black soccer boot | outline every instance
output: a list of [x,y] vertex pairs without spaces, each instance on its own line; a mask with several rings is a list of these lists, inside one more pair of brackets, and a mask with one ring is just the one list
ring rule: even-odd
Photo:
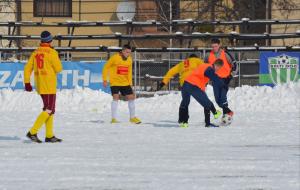
[[207,124],[205,124],[205,127],[209,128],[212,127],[220,127],[218,125],[211,123]]
[[57,138],[54,136],[50,138],[45,138],[45,142],[49,143],[53,143],[62,142],[62,139]]
[[38,137],[37,134],[33,135],[29,132],[28,132],[26,136],[33,142],[39,143],[43,143],[42,142]]

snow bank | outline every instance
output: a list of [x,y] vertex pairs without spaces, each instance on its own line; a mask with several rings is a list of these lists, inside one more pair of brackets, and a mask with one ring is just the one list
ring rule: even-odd
[[262,111],[267,111],[265,112],[271,111],[278,110],[278,112],[292,112],[299,111],[300,107],[300,102],[299,98],[300,94],[300,82],[296,83],[293,83],[281,85],[274,87],[275,88],[264,86],[255,86],[257,87],[244,86],[239,88],[235,88],[235,90],[230,91],[229,95],[230,103],[236,110]]
[[[57,93],[57,110],[64,111],[92,111],[97,108],[98,111],[104,110],[108,106],[111,99],[110,95],[101,91],[96,91],[89,89],[85,89],[78,88],[71,90],[62,90]],[[42,104],[42,100],[36,92],[26,92],[19,90],[14,91],[10,89],[4,89],[0,91],[0,111],[21,111],[40,110]]]
[[[265,112],[277,110],[280,112],[298,112],[300,105],[299,97],[300,93],[300,83],[293,83],[289,84],[281,85],[273,88],[265,86],[257,86],[253,87],[249,86],[244,86],[229,90],[229,105],[236,111],[260,111]],[[73,90],[63,90],[58,92],[57,99],[57,111],[85,111],[89,112],[91,111],[101,113],[109,111],[110,107],[111,97],[110,95],[100,91],[95,91],[88,89],[82,89],[78,88]],[[38,95],[34,92],[30,93],[22,91],[13,91],[9,89],[0,90],[0,111],[31,111],[40,110],[42,102]],[[138,110],[142,110],[155,112],[157,110],[168,112],[172,112],[177,111],[181,98],[180,93],[170,93],[172,94],[161,96],[157,95],[151,98],[139,98],[137,101]],[[213,100],[213,94],[212,87],[208,85],[207,92],[208,96]],[[120,102],[120,110],[127,110],[127,102]],[[192,98],[191,105],[198,105]]]
[[[60,145],[46,144],[38,145],[29,143],[25,136],[40,111],[41,101],[36,93],[26,93],[22,91],[0,90],[0,111],[1,115],[0,132],[0,189],[23,189],[30,186],[33,190],[48,189],[52,188],[71,190],[88,189],[92,190],[105,189],[147,190],[151,189],[168,190],[252,190],[256,189],[273,190],[299,190],[299,144],[300,120],[298,112],[300,83],[280,86],[274,88],[266,87],[254,87],[244,86],[230,91],[229,96],[231,105],[236,113],[234,121],[230,127],[210,128],[204,128],[204,122],[203,109],[192,99],[190,108],[191,116],[189,123],[189,128],[184,129],[177,127],[178,107],[181,98],[179,92],[163,96],[156,96],[152,98],[139,98],[137,102],[137,112],[143,123],[138,126],[128,123],[128,111],[126,102],[121,102],[119,116],[120,124],[110,125],[110,106],[111,96],[102,92],[85,89],[65,90],[58,93],[58,111],[55,120],[55,134],[65,141]],[[39,134],[40,139],[44,139],[44,126]],[[212,97],[212,87],[208,87],[207,93]]]

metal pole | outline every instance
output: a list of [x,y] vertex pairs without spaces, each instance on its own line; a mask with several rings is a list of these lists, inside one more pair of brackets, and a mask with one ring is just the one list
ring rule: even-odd
[[[16,8],[16,21],[22,21],[22,2],[19,0],[15,0]],[[21,33],[21,29],[19,25],[17,28],[17,35],[20,35]],[[21,40],[17,40],[17,47],[20,47],[21,43]]]
[[[211,19],[210,17],[211,21],[215,21],[215,0],[211,0],[210,3],[211,12],[210,15]],[[212,29],[213,27],[213,33],[215,31],[215,27],[213,24]]]
[[[169,5],[170,5],[169,9],[170,7],[169,13],[170,11],[169,16],[170,29],[170,33],[171,35],[173,31],[172,22],[172,18],[173,20],[172,15],[172,0],[168,1],[170,2]],[[169,61],[168,70],[170,70],[171,64],[171,52],[169,52]],[[170,41],[169,47],[172,48],[173,44],[173,40],[171,38]],[[171,79],[168,86],[169,93],[171,89]]]
[[67,60],[69,63],[70,59],[70,54],[71,53],[67,52]]
[[81,7],[82,9],[81,4],[81,0],[79,0],[79,21],[81,21]]
[[198,0],[197,3],[197,9],[198,15],[197,19],[200,19],[200,1]]
[[239,88],[241,85],[241,63],[240,65],[241,57],[241,52],[239,52],[238,56],[239,54],[238,58],[239,56],[239,61],[238,65],[239,69]]
[[[266,18],[267,20],[271,19],[272,15],[272,0],[267,0],[266,3],[266,11],[267,9],[266,14]],[[271,24],[267,24],[266,27],[267,34],[268,32],[270,35],[271,31]],[[267,39],[266,41],[266,45],[269,46],[271,46],[271,39]]]
[[[169,52],[169,56],[168,65],[168,70],[170,70],[171,65],[170,61],[171,63],[171,52]],[[171,78],[168,85],[168,89],[170,92],[171,87],[171,83],[172,79]]]
[[134,54],[134,85],[135,97],[136,95],[136,88],[137,80],[136,82],[137,74],[137,53],[135,49]]
[[[141,61],[139,61],[139,73],[138,77],[139,77],[138,79],[139,83],[138,81],[139,87],[139,91],[141,88]],[[139,59],[140,60],[141,60],[140,56],[140,52],[138,55]]]
[[[170,28],[169,31],[170,29],[170,34],[172,34],[172,24],[171,26],[172,20],[172,0],[170,0],[169,7],[170,5],[169,9],[170,8],[169,12],[170,10],[169,17]],[[170,40],[169,44],[170,42],[169,46],[171,49],[172,45],[172,39],[170,39]]]
[[0,50],[0,64],[2,61],[2,52]]
[[[172,30],[173,30],[172,26],[171,22],[172,24],[172,0],[169,1],[169,7],[170,5],[169,10],[170,8],[169,12],[169,16],[170,30],[170,34],[172,34]],[[170,64],[171,55],[171,52],[169,52],[169,63],[168,68],[169,70],[171,65]],[[171,40],[170,38],[170,43],[169,47],[172,48],[173,44],[172,38]],[[171,79],[168,86],[168,90],[170,91],[171,87]]]

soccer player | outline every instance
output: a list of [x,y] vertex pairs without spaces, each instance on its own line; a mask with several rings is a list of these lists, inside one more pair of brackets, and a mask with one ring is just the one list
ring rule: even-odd
[[[160,89],[164,86],[168,84],[171,78],[175,76],[177,74],[179,74],[179,82],[181,87],[182,87],[187,76],[189,76],[193,70],[195,70],[199,65],[204,64],[203,60],[199,58],[198,57],[197,55],[193,54],[191,54],[187,59],[179,63],[170,69],[164,77],[162,83],[161,81],[159,90]],[[204,109],[204,111],[205,121],[209,121],[207,125],[207,126],[211,125],[215,125],[210,123],[210,111]]]
[[218,127],[210,122],[210,112],[214,113],[213,114],[216,120],[221,114],[221,112],[216,110],[213,104],[206,95],[205,90],[207,83],[211,80],[214,82],[216,87],[221,88],[225,85],[224,84],[215,73],[216,72],[221,69],[224,63],[221,59],[216,59],[213,65],[207,64],[202,64],[188,76],[185,80],[181,91],[182,95],[182,99],[179,110],[179,121],[180,127],[188,127],[188,123],[189,115],[188,107],[190,103],[190,97],[193,96],[199,104],[200,103],[204,108],[207,115],[205,115],[205,127]]
[[108,86],[108,77],[110,85],[113,100],[111,104],[111,110],[112,118],[111,123],[119,123],[117,119],[117,114],[118,102],[120,98],[120,94],[126,97],[128,101],[128,106],[130,114],[129,122],[136,124],[140,124],[141,120],[135,116],[135,96],[133,92],[132,85],[132,66],[131,47],[128,45],[124,45],[121,52],[114,54],[107,62],[104,67],[102,75],[103,79],[103,84],[105,88]]
[[176,75],[179,74],[179,80],[180,86],[182,86],[186,77],[191,74],[191,72],[199,66],[199,65],[204,63],[202,59],[198,58],[198,56],[194,54],[191,54],[188,58],[183,61],[182,61],[170,69],[164,77],[161,83],[160,84],[160,89],[164,86],[168,84],[171,79],[172,78]]
[[32,91],[32,87],[30,81],[31,74],[34,70],[34,75],[35,85],[37,93],[41,96],[44,105],[43,110],[37,118],[34,124],[30,130],[27,134],[27,136],[30,140],[34,142],[41,143],[42,141],[38,138],[37,134],[40,128],[45,124],[46,128],[46,133],[45,142],[53,143],[62,141],[63,140],[55,137],[53,131],[53,124],[54,118],[56,97],[57,79],[57,74],[62,71],[62,65],[58,55],[57,51],[51,47],[52,37],[51,33],[47,31],[43,31],[41,34],[41,42],[40,46],[32,53],[24,69],[24,76],[25,90],[29,92]]
[[229,89],[229,84],[232,78],[231,72],[236,72],[237,68],[236,64],[232,56],[227,52],[223,49],[221,48],[221,44],[219,39],[213,39],[212,38],[211,43],[212,50],[204,60],[205,62],[210,64],[211,66],[215,61],[217,59],[221,59],[224,63],[223,65],[216,73],[220,79],[224,82],[225,86],[222,88],[218,87],[214,82],[212,84],[214,88],[214,94],[216,102],[223,110],[223,116],[224,118],[227,113],[231,118],[233,116],[233,112],[229,109],[228,104],[227,97],[227,93]]

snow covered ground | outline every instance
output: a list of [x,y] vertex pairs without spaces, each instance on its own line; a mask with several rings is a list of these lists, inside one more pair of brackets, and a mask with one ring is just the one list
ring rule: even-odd
[[[136,126],[129,123],[127,116],[127,102],[121,102],[119,115],[122,123],[117,125],[110,125],[110,95],[86,89],[65,90],[58,93],[57,111],[55,125],[56,136],[65,139],[62,144],[37,144],[29,143],[24,136],[33,123],[41,108],[41,99],[34,93],[27,93],[20,91],[0,90],[0,189],[59,189],[78,190],[84,189],[107,190],[237,190],[299,190],[300,164],[300,83],[274,87],[250,87],[246,86],[230,91],[229,96],[231,106],[235,112],[234,122],[230,127],[214,128],[204,128],[203,108],[193,100],[190,105],[191,117],[190,127],[185,129],[178,128],[177,124],[180,95],[175,93],[164,96],[156,96],[152,98],[141,98],[137,100],[137,108],[138,116],[143,120],[143,124]],[[207,93],[212,97],[212,90],[210,86]],[[44,129],[38,135],[44,139]]]

